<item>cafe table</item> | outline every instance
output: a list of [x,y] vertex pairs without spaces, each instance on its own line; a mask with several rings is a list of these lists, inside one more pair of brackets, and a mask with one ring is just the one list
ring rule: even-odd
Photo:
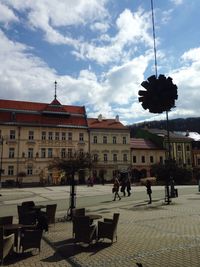
[[18,253],[19,249],[19,244],[18,240],[20,236],[20,233],[21,229],[26,228],[33,228],[37,226],[35,225],[29,225],[19,224],[13,223],[15,224],[8,224],[3,226],[4,231],[5,231],[9,234],[14,233],[15,237],[15,244],[16,250]]

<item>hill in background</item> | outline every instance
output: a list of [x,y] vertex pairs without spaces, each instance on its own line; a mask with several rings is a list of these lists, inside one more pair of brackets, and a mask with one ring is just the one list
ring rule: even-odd
[[[189,118],[183,119],[181,118],[169,120],[169,130],[172,131],[181,131],[198,132],[200,135],[200,117],[196,117],[198,118]],[[143,128],[146,126],[148,126],[148,128],[155,128],[162,129],[166,129],[166,120],[162,120],[160,121],[152,121],[135,124],[129,126],[131,131],[131,137],[134,137],[134,129],[139,128]]]

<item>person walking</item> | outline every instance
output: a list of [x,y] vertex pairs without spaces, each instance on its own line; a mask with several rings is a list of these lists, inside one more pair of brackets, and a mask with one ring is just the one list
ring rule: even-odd
[[148,204],[151,204],[152,203],[152,199],[151,195],[152,193],[151,184],[150,180],[147,180],[146,182],[146,186],[148,197],[149,195],[149,200]]
[[118,178],[116,177],[114,181],[113,188],[114,197],[113,201],[115,201],[118,196],[119,201],[120,199],[121,201],[121,198],[119,194],[119,190],[120,184]]
[[128,177],[126,183],[126,190],[128,194],[129,197],[131,195],[131,191],[130,193],[131,189],[131,182],[130,177]]
[[126,180],[123,178],[122,177],[121,183],[121,187],[120,191],[122,192],[124,197],[126,196],[126,190],[125,192],[126,188]]

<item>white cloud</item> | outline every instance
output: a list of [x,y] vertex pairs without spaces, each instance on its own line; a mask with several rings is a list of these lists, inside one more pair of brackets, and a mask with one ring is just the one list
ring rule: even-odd
[[2,22],[6,24],[6,27],[8,23],[13,22],[14,22],[18,21],[18,19],[12,10],[5,5],[1,3],[0,4],[0,22]]
[[172,3],[176,5],[181,5],[183,2],[183,0],[171,0]]

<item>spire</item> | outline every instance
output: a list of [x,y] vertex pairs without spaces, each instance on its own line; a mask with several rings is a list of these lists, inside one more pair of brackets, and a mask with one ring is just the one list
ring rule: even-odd
[[57,81],[53,82],[55,83],[55,92],[54,99],[58,98],[57,97],[57,93],[56,95],[57,91],[56,93],[57,89]]

